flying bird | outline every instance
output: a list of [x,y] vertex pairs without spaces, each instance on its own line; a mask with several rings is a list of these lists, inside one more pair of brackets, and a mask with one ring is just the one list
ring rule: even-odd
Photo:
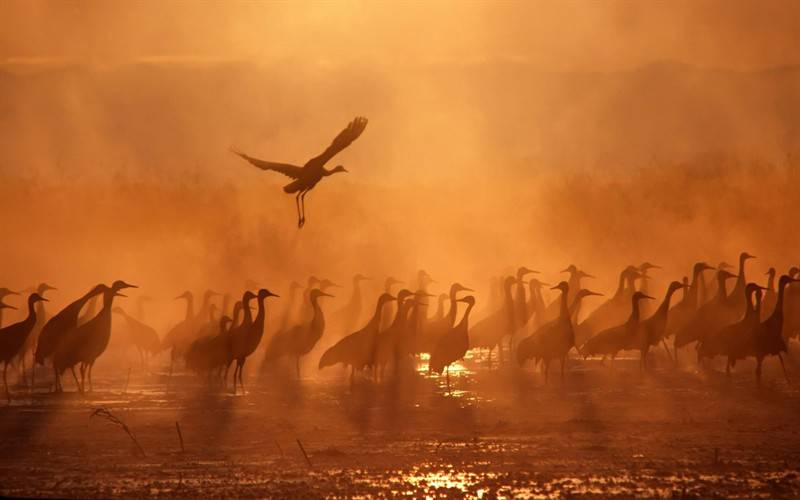
[[239,156],[253,165],[263,170],[273,170],[294,180],[284,187],[284,191],[289,194],[296,193],[296,204],[298,215],[298,227],[303,228],[305,221],[304,197],[323,178],[339,172],[348,172],[341,164],[329,170],[324,167],[326,163],[338,153],[347,147],[363,133],[368,121],[365,117],[356,117],[346,128],[339,133],[328,148],[319,155],[309,160],[302,167],[294,165],[274,162],[257,159],[231,148],[231,152]]

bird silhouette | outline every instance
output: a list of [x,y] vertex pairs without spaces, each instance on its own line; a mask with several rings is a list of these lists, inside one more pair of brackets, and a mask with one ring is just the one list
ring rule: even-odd
[[37,314],[36,305],[41,302],[46,302],[48,299],[35,292],[28,296],[28,316],[23,320],[0,329],[0,361],[4,363],[3,372],[3,378],[4,386],[8,402],[11,403],[11,397],[7,381],[7,369],[8,365],[14,358],[18,356],[20,351],[24,346],[26,341],[33,331],[37,322]]
[[472,292],[473,290],[458,283],[453,283],[450,288],[448,296],[450,303],[447,314],[438,320],[428,322],[424,330],[421,351],[430,353],[433,348],[438,344],[440,338],[449,333],[452,329],[456,319],[457,313],[457,293],[467,291]]
[[248,328],[241,328],[232,333],[232,357],[236,362],[236,366],[233,377],[234,383],[233,389],[234,395],[236,392],[236,385],[237,379],[243,391],[243,371],[246,360],[257,348],[263,336],[266,311],[264,301],[269,297],[280,297],[267,289],[260,289],[256,297],[258,308],[256,316]]
[[[638,266],[637,269],[639,272],[639,278],[641,282],[639,289],[642,293],[649,295],[650,293],[649,287],[650,287],[651,276],[649,275],[649,271],[653,269],[661,269],[661,266],[646,261]],[[641,313],[642,317],[648,317],[652,315],[655,306],[649,300],[644,302],[640,303]]]
[[372,365],[374,361],[374,355],[380,330],[381,316],[386,304],[398,299],[385,291],[378,298],[374,313],[366,325],[357,331],[346,336],[324,352],[318,364],[320,370],[324,368],[338,364],[342,364],[351,368],[351,384],[354,380],[355,372],[364,370]]
[[162,339],[162,349],[171,349],[171,361],[173,362],[178,356],[178,348],[179,344],[183,338],[187,338],[193,334],[192,329],[194,325],[195,316],[194,311],[194,296],[192,292],[187,291],[177,297],[173,300],[186,300],[186,307],[184,319],[173,326],[165,335]]
[[132,343],[139,353],[141,366],[145,368],[145,357],[157,355],[161,349],[161,343],[158,335],[155,329],[129,314],[120,307],[113,307],[112,312],[122,317],[126,322],[131,343]]
[[[389,301],[384,306],[381,316],[381,320],[380,331],[382,331],[389,327],[392,323],[399,303],[395,304],[396,301]],[[386,278],[384,285],[384,293],[394,295],[393,288],[398,285],[403,284],[403,282],[390,276]]]
[[774,267],[770,267],[768,271],[764,274],[767,276],[767,283],[764,292],[761,308],[761,320],[763,321],[773,313],[777,297],[775,286],[775,280],[777,272]]
[[599,331],[624,322],[630,310],[630,298],[635,291],[634,284],[639,275],[639,271],[634,266],[628,266],[620,272],[617,289],[612,297],[592,311],[576,330],[576,337],[583,339],[587,339]]
[[[573,263],[566,268],[560,271],[562,273],[568,273],[569,277],[567,281],[569,285],[569,290],[568,301],[571,303],[578,291],[582,289],[582,279],[587,278],[594,279],[594,276],[579,269]],[[549,321],[558,317],[560,304],[559,306],[559,301],[557,300],[552,303],[548,312],[546,321]]]
[[[33,330],[30,335],[26,338],[25,343],[18,353],[17,359],[21,366],[21,372],[23,377],[23,381],[27,384],[26,367],[26,359],[30,353],[33,358],[35,348],[42,329],[48,319],[48,314],[44,305],[44,300],[36,303],[37,314],[36,323]],[[40,296],[45,297],[46,292],[58,289],[46,283],[41,283],[34,288],[30,288],[25,291],[30,293],[37,292]],[[35,372],[35,361],[32,361],[32,366]],[[33,380],[30,387],[33,388]]]
[[2,328],[2,311],[5,309],[17,310],[17,307],[7,304],[0,298],[0,328]]
[[526,312],[527,316],[525,320],[531,327],[531,331],[536,331],[543,324],[547,321],[546,318],[547,305],[544,300],[541,289],[545,286],[550,287],[550,285],[532,277],[528,282],[529,288],[529,294],[528,303],[526,307]]
[[333,295],[324,292],[320,289],[315,289],[310,292],[309,297],[313,312],[311,319],[303,322],[275,335],[271,340],[265,353],[265,362],[272,362],[282,357],[288,356],[294,358],[297,377],[300,378],[300,358],[310,352],[325,332],[325,317],[319,302],[321,297],[333,297]]
[[85,380],[88,376],[90,391],[92,390],[92,368],[97,358],[104,353],[109,343],[111,332],[111,313],[113,306],[113,300],[115,296],[126,297],[119,290],[138,287],[117,279],[110,287],[106,287],[103,291],[103,303],[100,312],[93,318],[87,322],[67,332],[57,348],[53,356],[53,362],[60,375],[69,367],[75,377],[74,366],[80,364],[81,380],[79,384],[75,376],[80,392],[85,392]]
[[647,367],[646,362],[650,348],[662,342],[671,360],[671,354],[665,340],[670,311],[670,305],[672,297],[678,290],[687,289],[690,285],[677,281],[672,281],[668,287],[663,300],[656,311],[646,319],[641,322],[638,330],[627,347],[627,349],[635,349],[640,351],[640,369],[643,370]]
[[741,316],[736,306],[727,293],[726,288],[726,281],[736,276],[725,270],[717,270],[717,292],[714,298],[701,306],[683,328],[677,331],[675,335],[674,346],[677,359],[677,350],[693,342],[702,340],[707,333],[721,328],[736,321]]
[[[553,360],[558,359],[560,363],[562,382],[564,378],[564,369],[569,351],[576,346],[574,326],[568,304],[569,290],[569,285],[565,280],[550,289],[561,291],[559,299],[560,307],[559,317],[542,325],[539,329],[519,343],[516,354],[517,363],[521,366],[529,359],[542,360],[546,382],[549,375],[549,366]],[[587,290],[578,292],[572,302],[580,301],[586,296],[599,294]]]
[[444,304],[448,300],[449,296],[447,293],[440,293],[437,298],[437,307],[436,311],[430,321],[432,323],[440,320],[445,317]]
[[[800,285],[790,282],[785,292],[783,322],[783,336],[787,341],[800,336]],[[800,278],[800,267],[792,266],[787,273],[790,278],[795,279]]]
[[[20,293],[4,287],[0,289],[0,303],[3,303],[4,298],[10,295],[20,295]],[[17,308],[6,304],[4,304],[3,307],[0,307],[0,328],[3,324],[3,309],[7,309],[6,308],[14,310]]]
[[736,346],[749,337],[751,333],[760,323],[760,312],[762,293],[762,287],[754,283],[748,283],[744,290],[746,307],[742,318],[738,321],[709,332],[700,339],[697,348],[698,365],[705,359],[710,359],[716,356],[725,356],[729,359],[726,363],[726,374],[730,375],[731,361]]
[[515,316],[514,321],[515,331],[511,332],[509,340],[509,350],[512,351],[515,345],[514,340],[515,335],[519,333],[524,335],[526,332],[525,328],[529,317],[527,312],[526,285],[527,283],[523,281],[525,276],[529,274],[537,273],[539,272],[523,266],[517,269],[516,275],[517,281],[514,296],[514,312]]
[[[99,283],[88,291],[82,296],[65,307],[47,321],[41,330],[35,351],[34,358],[36,364],[44,365],[46,361],[51,359],[63,337],[71,330],[78,326],[81,311],[88,302],[102,293],[108,287]],[[54,391],[58,392],[62,391],[60,374],[54,366]]]
[[448,332],[438,338],[437,342],[432,351],[429,363],[429,370],[441,374],[443,370],[446,372],[447,389],[450,393],[450,385],[449,368],[452,363],[462,359],[465,355],[469,348],[469,337],[468,332],[469,326],[469,315],[475,304],[475,300],[474,296],[469,295],[459,299],[455,299],[455,302],[461,302],[467,304],[466,309],[461,319],[457,325],[451,327]]
[[353,330],[361,319],[363,303],[363,296],[361,286],[361,282],[371,279],[359,273],[352,277],[352,293],[347,303],[344,307],[333,314],[331,323],[339,327],[340,331],[345,335]]
[[[698,309],[702,304],[701,297],[706,288],[703,273],[703,271],[715,269],[704,262],[697,262],[693,267],[692,278],[691,282],[685,292],[683,299],[674,306],[669,312],[666,329],[665,339],[669,338],[685,328],[695,315]],[[677,352],[675,352],[675,360],[677,363]]]
[[396,300],[399,304],[395,312],[394,317],[391,323],[387,328],[379,330],[376,341],[371,363],[376,372],[376,378],[380,378],[380,376],[389,364],[398,362],[401,356],[400,349],[401,339],[405,334],[410,322],[409,316],[412,309],[416,304],[414,293],[407,289],[402,289],[398,292]]
[[783,335],[784,308],[785,294],[787,286],[798,281],[788,275],[782,275],[779,279],[775,308],[769,317],[758,325],[750,334],[750,338],[746,339],[733,349],[729,362],[729,366],[734,366],[737,360],[750,356],[756,358],[756,382],[761,385],[762,365],[767,356],[777,356],[781,364],[785,378],[789,381],[782,355],[782,353],[788,353],[787,343]]
[[330,170],[325,168],[325,164],[338,153],[347,147],[363,133],[368,121],[363,117],[356,117],[347,127],[336,136],[331,144],[324,152],[308,161],[302,167],[294,165],[261,160],[249,156],[239,151],[231,149],[232,152],[260,169],[275,171],[294,180],[283,188],[285,193],[296,193],[296,203],[298,215],[298,227],[303,227],[305,222],[305,211],[304,200],[307,193],[323,178],[339,172],[348,172],[341,164]]
[[756,257],[746,252],[742,252],[739,257],[737,279],[734,287],[729,297],[733,306],[739,314],[743,314],[745,310],[746,304],[745,289],[747,282],[745,274],[745,265],[747,260],[754,259]]
[[[212,336],[196,339],[187,350],[185,356],[187,368],[202,376],[207,377],[208,386],[212,387],[214,383],[213,375],[215,371],[224,369],[232,357],[232,345],[230,333],[230,327],[234,320],[226,315],[222,315],[218,322],[216,334]],[[241,310],[241,302],[237,302],[240,312]]]
[[470,336],[471,348],[485,348],[489,350],[487,364],[491,366],[492,351],[499,346],[499,361],[503,362],[501,341],[504,336],[509,335],[515,325],[514,300],[512,293],[512,289],[517,282],[515,276],[506,276],[503,281],[503,298],[501,308],[492,312],[485,317],[477,321],[472,327]]
[[640,325],[640,301],[644,299],[654,300],[654,298],[641,292],[636,291],[631,298],[631,312],[628,319],[625,323],[601,331],[586,341],[581,347],[579,351],[583,357],[602,355],[604,360],[607,356],[611,357],[612,363],[618,353],[626,348],[637,333]]

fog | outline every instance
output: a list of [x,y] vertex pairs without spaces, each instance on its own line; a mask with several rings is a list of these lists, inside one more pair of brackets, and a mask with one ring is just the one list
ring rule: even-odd
[[[314,272],[345,283],[352,273],[408,276],[423,267],[444,283],[457,279],[481,287],[493,276],[521,262],[543,271],[550,280],[568,263],[576,262],[604,278],[602,287],[612,288],[619,267],[645,258],[665,265],[669,279],[687,274],[693,260],[733,260],[742,248],[764,257],[762,265],[786,266],[794,259],[796,194],[800,67],[795,65],[798,30],[791,29],[793,3],[772,3],[756,10],[745,3],[686,2],[669,9],[624,3],[556,8],[542,2],[519,8],[450,3],[392,9],[366,3],[287,5],[230,4],[189,8],[176,3],[156,17],[147,5],[22,3],[5,3],[0,82],[0,172],[6,244],[0,246],[7,281],[17,288],[45,279],[73,294],[100,280],[124,277],[169,297],[186,288],[219,287],[237,291],[248,277],[281,288]],[[293,200],[279,190],[286,178],[254,169],[228,152],[232,145],[260,158],[299,164],[319,153],[356,113],[371,119],[364,136],[334,160],[351,170],[315,189],[308,197],[309,224],[302,231],[295,228]],[[736,30],[748,21],[746,35]]]
[[[773,265],[782,274],[799,260],[796,214],[800,213],[800,4],[790,1],[427,2],[95,2],[0,1],[0,287],[22,290],[45,281],[59,289],[48,292],[50,315],[97,284],[121,279],[139,286],[113,302],[136,314],[139,297],[147,295],[146,322],[162,337],[185,316],[183,292],[213,289],[238,299],[248,283],[268,288],[282,297],[269,300],[262,350],[253,353],[241,397],[207,387],[167,354],[139,365],[126,329],[116,315],[110,347],[94,372],[99,390],[70,400],[49,393],[50,375],[28,392],[23,368],[0,424],[3,467],[36,471],[58,482],[0,487],[0,494],[90,497],[145,493],[291,496],[342,493],[338,478],[352,473],[424,496],[437,478],[413,473],[488,474],[487,483],[512,471],[543,489],[506,490],[507,496],[576,491],[613,493],[609,485],[649,484],[650,490],[621,489],[623,495],[666,496],[689,483],[700,498],[777,483],[799,490],[792,462],[798,390],[769,370],[767,391],[752,393],[752,367],[744,362],[728,385],[671,354],[651,351],[655,369],[644,373],[624,364],[619,374],[592,360],[569,354],[567,381],[552,385],[528,368],[484,369],[485,357],[475,349],[453,364],[456,391],[428,371],[425,356],[396,362],[396,379],[365,370],[348,387],[344,369],[317,370],[320,353],[348,332],[333,320],[295,377],[293,361],[268,373],[258,369],[294,282],[313,276],[334,280],[324,313],[340,312],[352,295],[350,284],[355,272],[373,279],[366,283],[359,327],[366,322],[387,275],[415,290],[418,270],[433,276],[430,293],[444,293],[454,281],[475,289],[477,319],[488,317],[500,307],[489,284],[524,264],[552,284],[567,278],[560,270],[572,263],[597,277],[582,284],[610,296],[622,268],[648,260],[663,267],[653,271],[649,291],[660,299],[669,282],[689,275],[695,261],[735,263],[743,250],[759,257],[747,266],[748,281],[765,282],[764,272]],[[281,188],[291,181],[276,172],[262,172],[230,152],[236,148],[256,158],[299,165],[319,154],[356,115],[370,119],[362,135],[326,165],[344,165],[349,172],[326,177],[306,197],[306,225],[299,229],[293,196]],[[122,456],[116,426],[87,432],[83,409],[105,406],[125,417],[142,440],[164,486],[134,460]],[[79,449],[97,482],[63,479],[84,473],[64,469]],[[7,298],[19,311],[5,311],[3,327],[28,313],[20,296]],[[295,462],[286,448],[305,439],[313,458]],[[171,450],[178,420],[186,428],[179,456]],[[569,470],[581,477],[565,486],[549,482]],[[354,480],[348,493],[379,493]],[[725,469],[727,490],[710,479]],[[130,482],[115,465],[129,459]],[[632,480],[646,468],[665,473]],[[786,354],[792,377],[800,362]],[[584,318],[601,300],[587,300]]]

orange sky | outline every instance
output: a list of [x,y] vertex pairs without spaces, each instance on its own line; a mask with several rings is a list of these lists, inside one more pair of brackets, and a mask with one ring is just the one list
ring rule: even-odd
[[668,58],[698,65],[743,69],[799,63],[800,59],[800,2],[780,1],[574,2],[436,2],[392,4],[377,2],[313,2],[284,4],[241,2],[54,2],[5,0],[0,7],[0,61],[10,64],[55,60],[106,65],[142,59],[243,60],[262,62],[297,58],[325,65],[364,61],[388,64],[463,64],[490,59],[524,61],[541,70],[570,69],[606,70],[623,68]]

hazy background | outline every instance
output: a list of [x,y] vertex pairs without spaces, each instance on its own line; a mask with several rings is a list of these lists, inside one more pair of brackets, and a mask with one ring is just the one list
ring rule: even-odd
[[[797,263],[798,168],[800,164],[800,9],[798,2],[449,2],[392,4],[372,2],[291,3],[69,2],[0,2],[0,194],[2,285],[19,288],[44,280],[62,289],[53,298],[59,305],[98,281],[129,279],[160,299],[209,286],[238,292],[249,277],[282,292],[288,279],[304,280],[311,273],[348,283],[353,272],[409,278],[421,267],[445,283],[455,279],[484,290],[489,278],[521,263],[542,270],[550,281],[572,261],[603,279],[595,287],[610,292],[623,265],[648,259],[665,266],[658,279],[681,278],[696,259],[732,261],[744,249],[759,256],[753,271]],[[256,170],[227,152],[231,145],[264,159],[300,164],[319,153],[356,114],[371,119],[363,136],[334,160],[351,171],[325,180],[307,198],[307,226],[298,231],[293,198],[281,192],[285,177]],[[163,323],[179,318],[180,305],[166,302]]]

